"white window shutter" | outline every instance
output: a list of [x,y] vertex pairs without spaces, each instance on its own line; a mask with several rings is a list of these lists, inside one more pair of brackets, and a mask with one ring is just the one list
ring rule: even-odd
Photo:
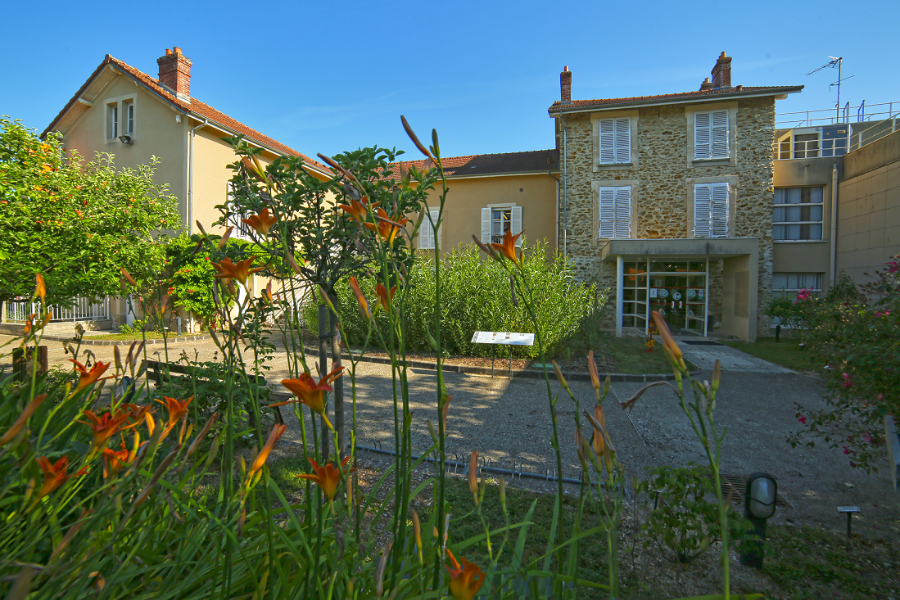
[[599,203],[599,238],[611,238],[615,237],[616,231],[615,225],[616,199],[616,188],[608,187],[602,187],[598,189]]
[[[440,212],[440,208],[431,208],[430,213],[431,219],[434,224],[438,224],[438,221]],[[436,247],[436,241],[434,235],[434,231],[432,228],[431,232],[432,239],[432,248]],[[437,233],[437,240],[440,241],[441,228],[442,227],[438,226]]]
[[631,238],[631,187],[620,187],[615,189],[615,238]]
[[710,142],[711,136],[710,117],[710,113],[703,112],[695,113],[695,125],[694,129],[695,137],[695,159],[706,159],[710,158]]
[[[418,246],[420,250],[434,249],[435,246],[432,225],[430,221],[425,217],[420,225],[418,239]],[[429,212],[433,214],[430,208]]]
[[631,149],[630,130],[630,119],[626,118],[615,119],[615,163],[631,163],[631,158],[630,153]]
[[710,222],[711,186],[707,184],[696,184],[694,187],[694,211],[695,215],[694,222],[694,237],[709,237],[710,233]]
[[614,164],[616,161],[616,151],[615,126],[614,119],[603,119],[599,121],[599,164]]
[[729,187],[727,183],[719,183],[710,185],[711,191],[710,214],[710,237],[728,237],[729,191]]
[[711,112],[711,141],[710,158],[729,158],[729,143],[728,136],[729,132],[728,119],[728,110]]
[[491,208],[481,208],[481,241],[483,244],[487,244],[491,243]]
[[[511,228],[510,230],[512,235],[516,235],[522,232],[522,206],[513,206],[511,209]],[[521,237],[516,242],[516,246],[521,246]]]

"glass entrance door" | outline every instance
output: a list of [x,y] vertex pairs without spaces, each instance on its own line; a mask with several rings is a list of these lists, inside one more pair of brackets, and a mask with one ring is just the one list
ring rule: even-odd
[[707,335],[708,296],[709,296],[708,279],[709,259],[691,260],[655,259],[624,263],[623,280],[620,287],[623,295],[622,326],[636,328],[648,334],[651,312],[657,310],[664,317],[672,330],[681,329]]

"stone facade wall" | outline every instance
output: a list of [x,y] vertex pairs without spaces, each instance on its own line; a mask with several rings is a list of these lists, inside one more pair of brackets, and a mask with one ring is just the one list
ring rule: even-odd
[[[603,243],[595,237],[596,200],[592,190],[592,182],[602,181],[604,186],[630,180],[636,219],[632,229],[638,238],[651,239],[692,237],[692,182],[705,178],[726,179],[731,183],[731,218],[730,235],[734,237],[755,237],[759,239],[759,265],[757,330],[761,333],[768,331],[768,318],[763,314],[771,296],[772,253],[773,249],[772,226],[774,140],[774,97],[745,99],[698,105],[675,104],[640,108],[637,117],[636,139],[632,142],[632,164],[597,168],[594,163],[592,118],[618,116],[614,112],[569,114],[557,119],[558,147],[563,150],[562,124],[567,128],[565,151],[567,188],[566,201],[567,223],[566,250],[575,263],[576,277],[610,289],[610,306],[614,306],[616,265],[614,259],[599,261]],[[731,159],[699,163],[691,161],[693,128],[692,111],[729,108],[731,116]],[[721,322],[722,273],[720,260],[710,264],[710,312]],[[561,188],[560,208],[564,202]]]

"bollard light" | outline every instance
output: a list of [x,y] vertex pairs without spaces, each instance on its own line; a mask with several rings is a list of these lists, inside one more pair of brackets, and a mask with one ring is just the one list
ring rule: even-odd
[[766,521],[774,515],[777,495],[777,482],[774,477],[766,473],[757,472],[750,475],[747,480],[745,492],[745,516],[753,526],[752,534],[758,539],[742,544],[741,560],[744,565],[762,569],[764,554],[764,544],[766,532]]

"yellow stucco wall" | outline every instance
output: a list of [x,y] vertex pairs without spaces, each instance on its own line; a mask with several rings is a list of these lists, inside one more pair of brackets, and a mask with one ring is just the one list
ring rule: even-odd
[[[120,75],[112,79],[89,108],[65,131],[63,140],[67,149],[75,149],[87,160],[92,160],[99,151],[114,154],[116,168],[133,168],[150,163],[153,155],[161,159],[154,178],[157,183],[168,183],[169,191],[178,197],[180,214],[185,215],[186,184],[187,120],[183,118],[181,123],[176,122],[176,112],[170,105],[124,76]],[[120,108],[119,113],[120,134],[124,132],[124,117],[122,109],[122,101],[133,101],[135,109],[134,144],[127,145],[115,138],[107,139],[107,106],[116,102]]]
[[[455,178],[448,181],[449,191],[444,210],[444,220],[441,227],[439,243],[442,249],[442,254],[462,244],[472,243],[472,235],[481,236],[481,209],[493,204],[514,204],[522,207],[522,222],[525,238],[531,243],[541,239],[546,241],[552,254],[556,248],[556,228],[557,222],[556,203],[557,181],[546,174],[527,175],[500,175],[466,178]],[[430,194],[428,200],[429,207],[439,207],[439,190]]]

